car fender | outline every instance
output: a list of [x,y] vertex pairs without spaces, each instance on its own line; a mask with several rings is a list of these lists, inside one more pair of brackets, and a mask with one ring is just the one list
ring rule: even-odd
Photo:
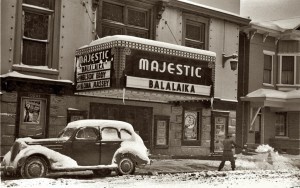
[[137,165],[146,164],[150,164],[150,160],[148,157],[147,153],[147,149],[142,146],[141,145],[134,142],[128,141],[124,141],[121,143],[121,147],[115,152],[113,159],[113,163],[117,163],[120,159],[121,158],[127,156],[134,160]]
[[14,161],[16,167],[19,167],[23,165],[28,157],[30,157],[36,155],[43,157],[48,160],[47,161],[47,162],[51,168],[56,167],[64,167],[69,168],[76,167],[78,166],[76,161],[67,156],[55,151],[43,146],[39,145],[32,145],[34,146],[29,146],[19,152]]

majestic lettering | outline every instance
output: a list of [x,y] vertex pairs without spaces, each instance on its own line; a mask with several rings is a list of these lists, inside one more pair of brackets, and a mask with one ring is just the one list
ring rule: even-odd
[[80,56],[79,57],[80,63],[81,61],[80,66],[82,66],[93,63],[97,62],[101,60],[108,60],[109,58],[109,50],[103,50],[105,51],[96,52],[87,54]]
[[202,68],[200,67],[188,65],[181,64],[177,64],[166,62],[159,62],[155,60],[154,60],[150,62],[149,61],[148,59],[141,58],[139,61],[139,70],[142,70],[154,72],[167,73],[174,75],[182,75],[190,77],[194,77],[201,78],[201,72]]

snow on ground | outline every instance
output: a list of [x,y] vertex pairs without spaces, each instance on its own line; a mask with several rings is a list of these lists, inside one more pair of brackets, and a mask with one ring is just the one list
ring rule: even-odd
[[252,171],[243,170],[239,171],[227,171],[223,172],[213,171],[206,171],[190,173],[165,174],[161,174],[153,176],[147,175],[140,175],[114,176],[103,178],[97,178],[75,179],[63,178],[53,179],[47,178],[12,180],[1,182],[1,187],[28,188],[38,188],[42,187],[45,188],[49,187],[56,188],[66,187],[75,188],[122,188],[140,187],[147,188],[166,188],[170,187],[175,188],[189,187],[187,188],[205,187],[226,188],[224,187],[237,188],[269,187],[276,188],[288,188],[300,186],[300,178],[299,171]]
[[[231,171],[229,162],[226,162],[225,166],[221,172],[216,170],[221,161],[188,159],[176,159],[154,160],[153,164],[142,169],[137,169],[136,175],[119,176],[113,175],[103,178],[93,176],[92,172],[77,172],[77,175],[63,174],[54,175],[47,178],[27,179],[18,179],[1,181],[1,188],[11,187],[16,188],[49,188],[59,188],[63,187],[68,188],[130,188],[135,187],[152,188],[180,188],[184,187],[189,188],[203,187],[226,188],[258,188],[262,187],[283,188],[300,188],[300,172],[291,158],[279,154],[267,145],[259,147],[257,155],[237,155],[236,166],[236,171]],[[300,161],[300,156],[296,156],[298,161]]]

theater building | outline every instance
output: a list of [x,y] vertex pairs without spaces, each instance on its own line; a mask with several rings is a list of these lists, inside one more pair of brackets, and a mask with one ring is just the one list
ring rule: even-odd
[[239,59],[239,29],[249,24],[250,20],[239,16],[239,0],[233,0],[229,3],[214,3],[210,1],[201,1],[201,4],[183,0],[169,1],[102,0],[72,1],[61,0],[36,2],[27,0],[19,1],[3,0],[0,7],[7,10],[1,18],[2,22],[10,27],[1,28],[4,36],[1,61],[4,65],[1,72],[1,155],[7,151],[17,137],[29,137],[37,138],[54,137],[68,122],[80,119],[112,119],[125,121],[131,123],[136,131],[142,138],[152,154],[175,156],[208,156],[222,151],[220,141],[229,133],[235,134],[236,124],[237,90]]

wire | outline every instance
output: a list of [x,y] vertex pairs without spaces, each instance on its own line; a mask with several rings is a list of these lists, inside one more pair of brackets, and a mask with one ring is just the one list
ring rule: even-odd
[[[91,15],[90,14],[90,13],[87,8],[86,3],[87,2],[82,1],[82,5],[85,7],[86,11],[86,13],[87,13],[91,23],[94,25],[95,23],[93,20]],[[92,32],[96,32],[96,36],[98,40],[99,38],[99,37],[96,31],[95,30]]]
[[82,0],[82,5],[85,7],[86,11],[86,12],[88,15],[91,22],[91,23],[95,24],[94,23],[88,10],[85,2],[83,1]]
[[176,44],[178,44],[177,40],[171,29],[168,24],[166,20],[165,23],[169,29],[172,35],[176,42]]

